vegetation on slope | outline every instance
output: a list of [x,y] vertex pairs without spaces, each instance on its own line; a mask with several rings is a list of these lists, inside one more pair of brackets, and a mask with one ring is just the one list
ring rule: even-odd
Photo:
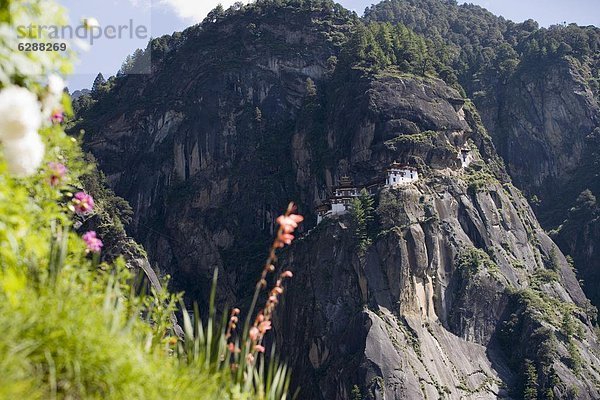
[[[270,326],[270,317],[284,289],[282,281],[292,275],[284,271],[270,293],[265,308],[254,316],[252,307],[242,329],[237,329],[240,310],[232,309],[229,321],[217,322],[214,301],[207,317],[201,318],[196,310],[194,323],[184,311],[184,335],[179,335],[173,328],[172,312],[180,305],[181,296],[154,290],[150,294],[138,293],[133,277],[123,258],[130,250],[140,256],[144,251],[132,243],[119,247],[119,241],[127,239],[123,227],[132,214],[128,204],[104,187],[102,175],[96,171],[92,160],[83,154],[76,139],[64,132],[64,119],[70,116],[70,102],[59,75],[70,72],[70,60],[63,52],[18,53],[12,45],[16,37],[15,26],[21,23],[64,23],[60,9],[51,1],[8,2],[1,3],[2,50],[11,56],[0,60],[0,108],[4,117],[0,121],[0,365],[3,372],[0,377],[0,398],[21,399],[53,398],[128,399],[196,398],[203,399],[287,399],[290,379],[289,370],[278,362],[275,352],[266,363],[262,341]],[[256,287],[255,299],[263,289],[266,276],[274,272],[275,250],[291,242],[294,230],[303,218],[293,215],[291,207],[279,221],[280,228],[262,277]],[[100,257],[106,247],[114,252]],[[41,39],[32,37],[23,40],[36,41]]]

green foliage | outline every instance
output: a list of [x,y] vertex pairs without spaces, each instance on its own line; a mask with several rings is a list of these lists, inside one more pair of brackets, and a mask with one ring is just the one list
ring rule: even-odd
[[569,367],[573,370],[575,374],[580,374],[583,362],[578,348],[575,340],[575,336],[577,333],[577,322],[572,316],[572,310],[566,310],[563,317],[561,328],[562,333],[565,337],[567,344],[567,350],[569,354],[569,358],[568,363]]
[[375,212],[374,203],[374,198],[364,189],[362,189],[358,197],[353,199],[351,209],[351,214],[355,224],[355,235],[359,244],[359,249],[363,254],[372,243],[374,235]]
[[424,76],[428,73],[435,74],[443,69],[443,63],[437,55],[444,50],[435,46],[435,44],[416,34],[402,24],[380,23],[373,22],[366,25],[358,23],[343,51],[342,62],[345,67],[361,68],[371,72],[378,72],[390,67],[396,68],[403,72]]
[[486,252],[481,249],[471,247],[464,250],[458,255],[456,263],[458,269],[464,279],[468,280],[477,274],[482,271],[492,272],[499,271],[499,268]]
[[495,91],[494,85],[499,81],[508,81],[519,68],[528,68],[535,73],[543,73],[543,65],[572,57],[591,65],[592,77],[591,87],[599,87],[596,81],[600,64],[600,31],[593,27],[580,27],[574,24],[564,25],[555,25],[548,28],[542,28],[533,20],[517,23],[498,17],[478,6],[470,4],[459,5],[454,1],[424,0],[385,0],[365,10],[365,20],[369,22],[390,23],[400,23],[422,36],[432,43],[437,57],[447,68],[447,72],[457,76],[460,83],[466,88],[469,95],[489,89]]
[[[151,56],[153,45],[152,41],[146,50],[136,49],[133,54],[127,56],[120,69],[117,73],[118,77],[129,74],[136,74],[151,73]],[[168,50],[162,49],[160,50],[164,52]]]
[[560,264],[557,251],[556,252],[556,248],[553,247],[551,251],[550,252],[548,260],[548,269],[555,272],[559,272],[561,268],[560,269]]
[[537,400],[538,396],[538,385],[537,381],[538,379],[538,375],[535,367],[533,363],[529,360],[525,360],[524,368],[524,379],[523,400]]
[[411,134],[401,135],[394,138],[386,141],[385,144],[389,149],[394,151],[405,146],[412,146],[425,144],[426,145],[433,146],[433,140],[438,134],[438,132],[432,131],[426,131],[416,134]]
[[316,97],[317,95],[317,90],[316,86],[314,82],[311,78],[307,78],[306,81],[306,94],[309,98],[312,97]]
[[573,339],[567,342],[567,348],[569,355],[568,365],[573,371],[577,376],[581,373],[583,362],[582,358],[576,343]]
[[351,392],[351,400],[362,400],[362,395],[360,389],[357,385],[354,385]]
[[561,383],[552,365],[558,360],[558,343],[554,328],[542,325],[539,321],[539,314],[532,310],[532,304],[522,300],[522,294],[518,292],[513,295],[513,300],[517,300],[515,312],[503,323],[499,333],[499,338],[510,363],[515,369],[520,369],[521,374],[517,388],[514,394],[520,397],[526,395],[536,398],[538,394],[547,393]]
[[18,83],[34,89],[40,86],[39,77],[56,72],[64,74],[70,73],[73,69],[70,60],[72,52],[36,51],[27,52],[17,51],[18,43],[33,42],[37,43],[51,41],[48,30],[43,30],[41,38],[37,36],[37,30],[25,30],[18,35],[16,26],[54,25],[59,26],[65,25],[67,21],[62,8],[52,1],[38,0],[32,0],[23,5],[23,1],[9,0],[3,0],[0,4],[0,22],[3,26],[0,36],[0,43],[4,50],[3,54],[0,60],[0,83],[5,86],[11,83]]
[[560,279],[560,263],[556,249],[552,248],[548,256],[544,258],[545,269],[543,268],[537,269],[534,273],[531,279],[531,283],[533,288],[539,289],[539,286],[546,283],[558,282]]
[[103,75],[102,73],[98,73],[92,85],[92,91],[95,92],[99,92],[104,89],[101,88],[106,84],[106,80]]
[[[60,124],[43,126],[39,133],[45,145],[45,163],[60,162],[68,167],[68,172],[56,182],[50,180],[52,171],[47,166],[26,179],[10,176],[3,154],[0,150],[0,369],[0,399],[168,399],[173,398],[218,399],[286,399],[291,375],[273,353],[267,362],[263,356],[257,356],[256,364],[242,364],[242,374],[231,365],[224,334],[225,324],[216,321],[214,303],[209,316],[196,315],[194,328],[185,313],[186,336],[176,337],[172,316],[181,297],[164,291],[138,295],[133,277],[119,254],[110,255],[110,263],[102,262],[96,254],[89,254],[84,242],[74,228],[74,221],[98,230],[104,241],[119,240],[125,236],[123,226],[133,214],[127,203],[105,187],[104,177],[94,169],[93,160],[84,157],[76,139],[68,136]],[[43,54],[24,53],[19,56],[6,40],[0,46],[10,57],[0,59],[0,70],[9,74],[0,74],[3,86],[10,83],[41,94],[40,75],[68,70],[68,61],[50,52]],[[8,23],[8,15],[38,22],[41,17],[61,20],[60,13],[41,13],[52,5],[52,1],[12,2],[0,2],[0,19],[3,35],[15,28]],[[84,186],[97,198],[94,212],[83,216],[74,216],[71,197]],[[34,79],[22,73],[29,62],[28,71],[39,72]],[[70,105],[66,99],[63,106],[68,113]]]
[[499,182],[495,175],[486,168],[478,169],[477,165],[472,164],[467,170],[467,173],[463,176],[468,186],[469,192],[473,195],[479,192],[484,190],[491,185]]
[[565,304],[559,300],[546,294],[537,287],[539,285],[533,285],[529,288],[520,290],[515,293],[517,300],[527,311],[536,317],[548,322],[555,326],[559,326],[562,317],[562,313],[565,307]]
[[540,269],[539,269],[534,272],[532,279],[532,283],[547,283],[556,282],[559,280],[559,276],[557,272],[552,270]]

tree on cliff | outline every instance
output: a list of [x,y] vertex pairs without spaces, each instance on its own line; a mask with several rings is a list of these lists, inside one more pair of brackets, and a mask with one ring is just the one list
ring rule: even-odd
[[92,86],[92,90],[93,92],[97,92],[100,91],[102,86],[106,83],[106,79],[104,77],[102,73],[98,73],[98,74],[95,79]]
[[355,234],[359,244],[359,249],[364,252],[372,242],[373,238],[375,217],[374,198],[364,189],[362,189],[358,197],[354,198],[352,203],[351,212],[355,225]]

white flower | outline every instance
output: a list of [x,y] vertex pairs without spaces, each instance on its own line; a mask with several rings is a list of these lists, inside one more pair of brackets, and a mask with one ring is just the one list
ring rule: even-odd
[[42,122],[42,118],[40,106],[36,96],[26,89],[16,86],[10,86],[0,92],[0,141],[17,140],[32,132],[37,132]]
[[20,139],[4,141],[4,157],[7,163],[9,173],[18,177],[25,177],[34,174],[42,163],[44,155],[44,145],[41,138],[37,132],[31,132]]
[[65,86],[64,80],[58,75],[53,74],[48,77],[47,95],[42,99],[43,113],[45,115],[51,115],[56,108],[59,107],[62,97]]
[[65,82],[60,76],[53,74],[49,76],[48,81],[48,90],[51,96],[52,95],[61,98],[65,87]]

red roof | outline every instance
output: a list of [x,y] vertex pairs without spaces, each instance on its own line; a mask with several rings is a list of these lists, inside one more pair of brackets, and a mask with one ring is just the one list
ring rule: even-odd
[[388,167],[387,171],[393,170],[394,169],[409,170],[413,171],[417,171],[417,169],[416,168],[406,164],[403,164],[395,162]]

